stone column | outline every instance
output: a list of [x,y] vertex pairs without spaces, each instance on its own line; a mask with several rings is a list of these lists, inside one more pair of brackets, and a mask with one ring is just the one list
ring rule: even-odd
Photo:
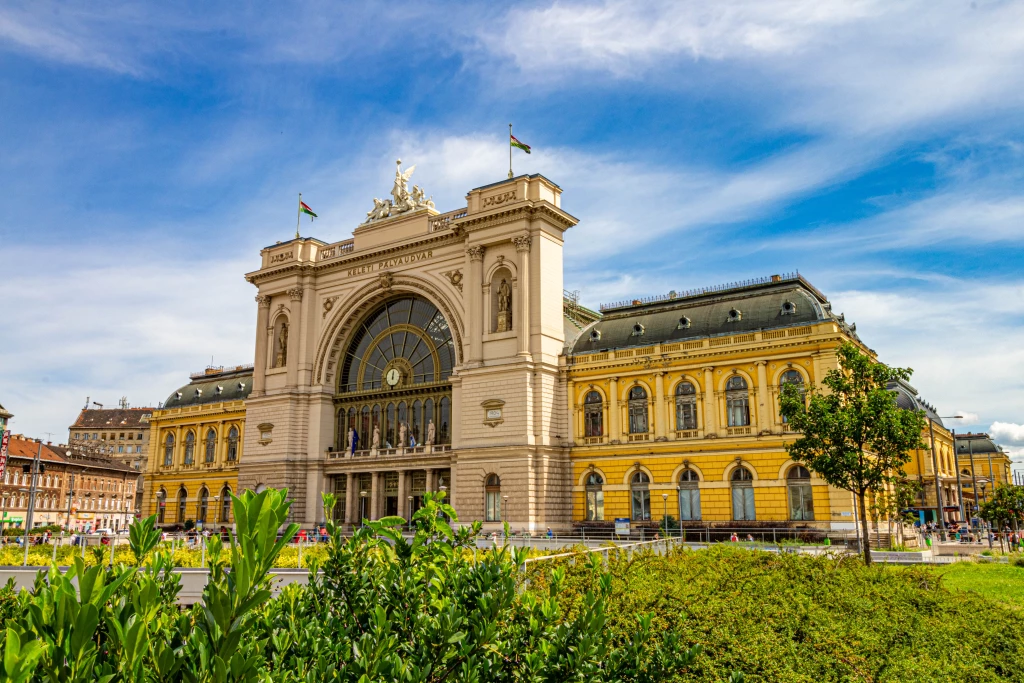
[[717,435],[717,404],[715,397],[713,371],[713,367],[707,366],[703,368],[704,378],[704,408],[705,418],[704,430],[705,436],[713,434]]
[[430,492],[434,492],[436,488],[435,470],[432,468],[425,468],[426,482],[426,491]]
[[358,515],[357,505],[358,497],[358,479],[354,474],[350,473],[346,475],[347,479],[346,486],[346,509],[344,523],[351,525],[356,523]]
[[665,440],[667,428],[666,420],[665,407],[664,372],[657,372],[655,378],[655,408],[654,412],[655,420],[655,440]]
[[255,299],[258,305],[258,312],[256,328],[256,339],[252,393],[253,397],[263,395],[265,388],[265,376],[267,352],[267,335],[266,330],[268,326],[269,311],[271,298],[265,295],[257,295]]
[[519,314],[515,316],[519,331],[518,336],[519,356],[530,356],[530,272],[529,268],[530,250],[532,239],[528,234],[511,238],[516,248],[519,261],[518,287],[519,291]]
[[584,435],[582,431],[578,429],[578,412],[576,408],[575,393],[575,382],[568,379],[567,384],[568,420],[566,441],[573,444],[578,433],[581,439]]
[[609,398],[609,442],[617,442],[620,437],[620,412],[618,396],[618,377],[610,377]]
[[406,477],[407,471],[400,469],[398,472],[398,486],[397,493],[398,501],[397,512],[398,516],[402,517],[408,520],[409,515],[408,502],[406,499]]
[[380,472],[374,471],[371,476],[371,489],[369,513],[369,519],[374,520],[379,519],[380,515],[380,488]]
[[289,331],[287,346],[286,350],[287,354],[286,362],[287,372],[287,386],[295,386],[298,382],[298,372],[301,341],[302,320],[301,303],[304,290],[300,287],[294,287],[287,291],[291,299],[290,314],[288,319]]
[[478,245],[467,248],[467,254],[470,260],[469,271],[469,281],[466,289],[469,300],[468,332],[470,340],[469,362],[474,363],[482,362],[482,337],[484,326],[490,323],[482,319],[482,288],[483,266],[482,261],[485,250],[483,246]]
[[768,384],[766,368],[766,361],[756,361],[757,373],[757,422],[756,420],[758,434],[763,430],[770,430],[772,421],[769,406],[769,399]]

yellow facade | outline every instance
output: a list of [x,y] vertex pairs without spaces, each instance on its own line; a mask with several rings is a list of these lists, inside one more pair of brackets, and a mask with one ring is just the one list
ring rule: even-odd
[[[845,326],[831,320],[811,325],[607,351],[568,357],[567,368],[572,440],[574,522],[588,521],[588,480],[593,472],[602,479],[603,521],[629,517],[638,522],[632,501],[634,487],[642,501],[644,483],[633,484],[638,471],[649,478],[650,522],[656,524],[666,515],[673,519],[685,518],[679,507],[684,484],[679,480],[687,468],[697,475],[700,523],[806,524],[821,527],[846,527],[854,522],[852,495],[828,486],[813,473],[809,479],[789,479],[795,465],[785,450],[785,443],[796,438],[779,416],[778,395],[784,373],[796,371],[805,386],[818,383],[828,370],[837,366],[836,347],[850,338]],[[730,398],[737,394],[726,389],[732,377],[742,377],[750,424],[729,425]],[[692,386],[697,424],[678,424],[677,386],[688,381]],[[646,395],[647,431],[639,431],[631,418],[631,390],[640,386]],[[600,395],[601,413],[599,436],[587,436],[587,396]],[[754,514],[735,514],[736,496],[734,488],[752,488]],[[792,506],[809,485],[813,503],[813,519],[807,519],[806,506]],[[750,481],[734,481],[733,476],[739,466],[749,470]],[[592,499],[590,517],[595,517]]]
[[960,496],[958,484],[952,431],[948,430],[935,418],[928,416],[926,425],[922,433],[922,438],[925,448],[913,451],[910,462],[904,467],[904,472],[909,480],[918,483],[921,489],[914,509],[920,521],[931,522],[935,521],[936,499],[936,463],[938,468],[939,484],[942,490],[943,522],[960,521]]
[[[155,410],[151,419],[150,455],[146,474],[144,515],[157,514],[157,524],[163,527],[183,526],[186,521],[204,521],[207,528],[231,525],[230,494],[237,494],[238,467],[242,456],[246,409],[244,400],[240,399],[192,404],[185,398],[182,405]],[[247,375],[211,373],[203,378],[213,392],[229,383],[245,386],[244,394],[251,383],[251,369]],[[191,384],[176,393],[180,396],[195,390]]]

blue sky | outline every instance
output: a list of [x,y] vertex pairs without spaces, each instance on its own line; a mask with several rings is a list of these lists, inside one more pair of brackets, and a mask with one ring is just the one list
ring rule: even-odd
[[1017,2],[907,2],[810,0],[699,2],[359,3],[80,3],[6,2],[0,8],[0,269],[6,324],[0,331],[0,402],[15,414],[15,430],[61,437],[87,396],[111,406],[123,394],[134,404],[156,403],[206,363],[251,362],[256,308],[242,274],[257,267],[259,247],[292,235],[297,191],[323,218],[303,231],[328,241],[345,238],[389,185],[395,157],[417,166],[416,179],[444,210],[458,207],[467,189],[504,178],[508,121],[535,154],[516,156],[516,172],[541,172],[564,187],[563,206],[582,220],[566,239],[566,282],[588,305],[798,269],[828,295],[886,362],[915,368],[914,384],[944,415],[965,414],[957,429],[988,429],[1024,456],[1024,165],[1024,4]]

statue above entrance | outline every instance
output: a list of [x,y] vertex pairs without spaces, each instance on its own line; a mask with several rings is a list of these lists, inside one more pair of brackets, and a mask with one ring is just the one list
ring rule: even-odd
[[427,208],[431,209],[435,208],[432,197],[426,199],[425,192],[415,184],[410,192],[408,188],[408,182],[416,167],[411,165],[404,173],[401,168],[401,159],[395,162],[397,166],[393,188],[391,192],[392,199],[382,199],[374,198],[374,208],[367,213],[367,220],[363,223],[370,223],[379,220],[403,214],[414,210]]

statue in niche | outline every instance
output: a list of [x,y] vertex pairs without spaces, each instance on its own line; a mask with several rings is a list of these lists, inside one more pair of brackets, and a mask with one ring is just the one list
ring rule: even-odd
[[398,440],[400,448],[406,448],[408,444],[407,439],[407,427],[405,422],[402,422],[399,427],[399,438]]
[[511,289],[506,279],[503,278],[498,288],[497,295],[497,299],[498,307],[496,332],[506,332],[511,330]]
[[426,444],[428,446],[433,446],[435,439],[435,426],[431,418],[428,423],[427,429]]
[[350,454],[354,454],[358,440],[358,436],[354,428],[350,428],[348,432],[348,445]]
[[379,449],[380,445],[380,430],[379,425],[375,424],[373,431],[371,449],[375,450]]
[[281,326],[278,342],[278,346],[274,366],[276,368],[281,368],[286,366],[287,358],[288,330],[288,322],[283,322]]

